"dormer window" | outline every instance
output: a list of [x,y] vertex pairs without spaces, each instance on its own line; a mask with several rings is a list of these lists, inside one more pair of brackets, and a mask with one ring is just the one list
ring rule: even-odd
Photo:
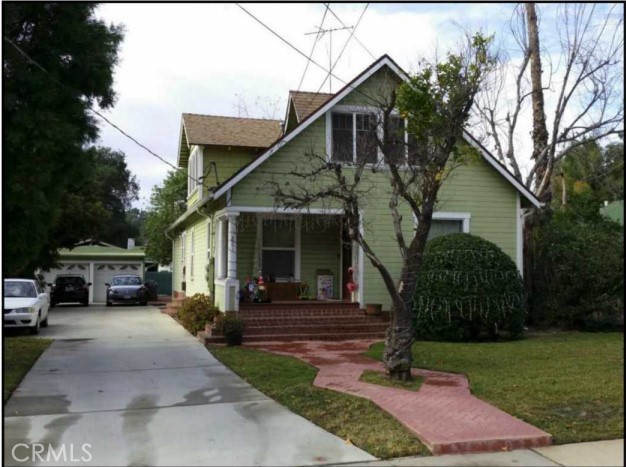
[[199,146],[195,146],[191,153],[188,163],[188,197],[197,189],[201,186],[202,182],[200,178],[203,174],[203,157],[202,150]]
[[377,123],[377,118],[374,114],[351,112],[332,113],[332,160],[339,162],[358,163],[362,162],[369,163],[376,163],[378,158],[378,151],[376,139]]

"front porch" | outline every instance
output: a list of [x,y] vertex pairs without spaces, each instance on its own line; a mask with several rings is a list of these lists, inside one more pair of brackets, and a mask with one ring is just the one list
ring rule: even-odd
[[214,240],[214,296],[216,304],[221,311],[262,310],[264,304],[287,304],[292,308],[311,309],[328,303],[338,305],[362,302],[360,286],[353,294],[347,289],[347,282],[361,283],[359,272],[360,249],[346,238],[340,210],[283,210],[277,211],[272,208],[245,208],[229,207],[215,213]]

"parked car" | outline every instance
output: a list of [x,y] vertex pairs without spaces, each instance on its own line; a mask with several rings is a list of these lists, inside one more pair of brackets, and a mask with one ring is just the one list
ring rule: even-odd
[[30,329],[31,334],[38,334],[40,330],[40,326],[48,327],[48,316],[50,300],[48,295],[36,280],[26,279],[4,279],[4,295],[3,306],[4,326],[7,328],[22,328],[26,327]]
[[141,305],[146,305],[148,300],[148,290],[140,277],[136,275],[120,275],[113,277],[111,283],[106,283],[107,288],[106,297],[106,305],[110,306],[114,303],[138,303]]
[[93,284],[87,283],[82,275],[58,275],[53,284],[48,284],[51,288],[50,306],[53,307],[59,303],[79,302],[85,306],[89,306],[89,287]]

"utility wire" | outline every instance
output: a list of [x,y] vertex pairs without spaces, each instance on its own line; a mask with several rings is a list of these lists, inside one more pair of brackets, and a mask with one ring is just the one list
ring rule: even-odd
[[311,98],[308,104],[309,107],[315,98],[320,92],[324,85],[331,75],[336,66],[341,58],[348,45],[350,41],[354,36],[355,32],[359,25],[370,3],[367,3],[356,24],[351,31],[350,35],[346,41],[336,60],[332,65],[326,77],[323,81],[318,89],[315,93]]
[[[377,57],[355,36],[354,37],[355,41],[372,57],[375,61]],[[330,8],[329,3],[325,3],[325,4],[332,15],[345,27],[344,23],[334,11]]]
[[299,91],[302,85],[310,63],[310,60],[312,56],[319,39],[321,38],[325,19],[328,12],[329,8],[328,4],[324,4],[326,5],[321,23],[320,27],[316,36],[311,50],[302,76],[297,89]]
[[[283,37],[268,26],[262,21],[246,9],[240,4],[236,2],[236,5],[271,33],[288,46],[302,56],[308,59],[310,58],[307,55],[296,47]],[[312,63],[326,73],[327,73],[345,85],[350,84],[332,72],[328,70],[317,62],[311,58],[310,61]],[[364,93],[356,88],[352,90],[361,95],[377,105],[381,103],[374,98]]]
[[[177,171],[183,169],[175,166],[165,159],[157,154],[121,128],[106,117],[100,112],[95,109],[88,103],[77,97],[78,100],[85,106],[86,110],[89,110],[114,128],[137,145],[172,168]],[[4,40],[12,46],[29,62],[35,66],[45,74],[53,82],[74,94],[80,95],[81,93],[61,82],[46,69],[31,57],[16,44],[5,36]],[[197,183],[201,183],[200,181],[188,175],[186,175]]]

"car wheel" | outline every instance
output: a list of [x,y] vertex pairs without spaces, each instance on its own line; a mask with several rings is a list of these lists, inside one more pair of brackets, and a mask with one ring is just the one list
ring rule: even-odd
[[29,329],[31,335],[35,335],[39,334],[40,330],[40,316],[38,315],[36,322],[36,324],[32,327]]
[[106,305],[107,307],[111,307],[112,306],[112,302],[108,302],[107,300]]
[[49,316],[46,316],[46,319],[41,322],[41,326],[44,327],[48,327],[48,322]]

